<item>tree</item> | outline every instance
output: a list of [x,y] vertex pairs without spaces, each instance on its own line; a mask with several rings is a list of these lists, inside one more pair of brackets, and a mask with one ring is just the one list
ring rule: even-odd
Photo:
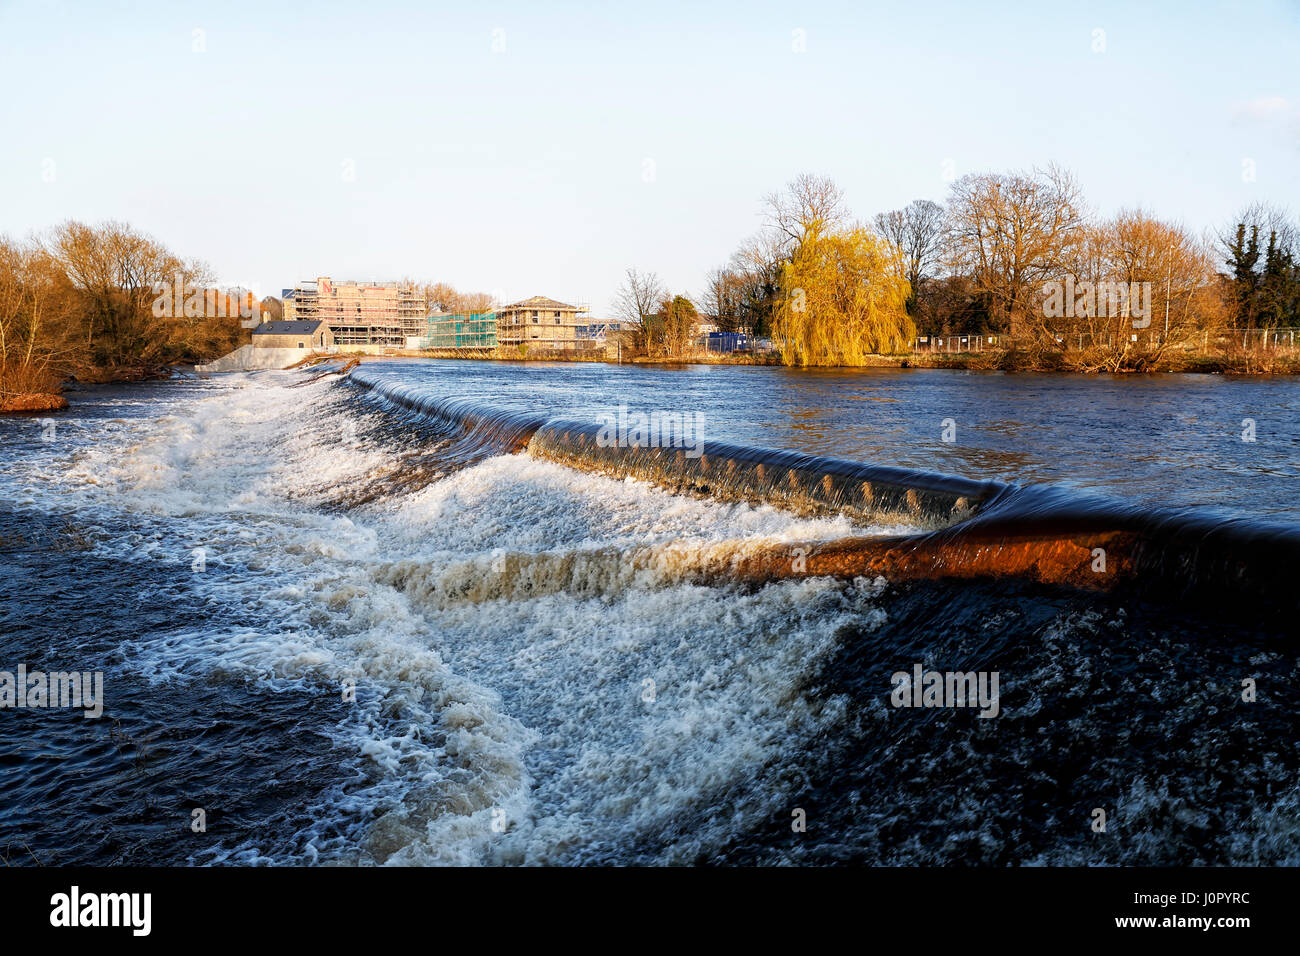
[[1300,315],[1300,271],[1295,258],[1296,253],[1287,243],[1287,239],[1274,230],[1270,235],[1265,257],[1265,263],[1258,287],[1260,324],[1268,328],[1276,328],[1282,325],[1296,325]]
[[762,231],[746,240],[732,257],[731,270],[738,283],[738,316],[737,329],[758,336],[770,334],[772,321],[778,298],[781,271],[788,257],[783,250],[783,241],[773,231]]
[[971,276],[997,328],[1019,335],[1028,332],[1040,333],[1044,330],[1033,311],[1034,299],[1044,283],[1059,276],[1085,221],[1081,193],[1074,177],[1057,166],[1029,173],[968,175],[954,183],[951,189],[947,238],[950,266]]
[[[279,320],[283,318],[283,303],[279,298],[272,296],[268,296],[263,298],[259,304],[260,312],[268,314],[271,320]],[[257,318],[260,321],[262,315],[258,314]]]
[[694,338],[698,321],[698,312],[694,304],[686,297],[681,294],[665,298],[661,302],[658,317],[663,351],[669,356],[680,356],[689,351]]
[[445,313],[480,314],[492,311],[497,305],[492,296],[486,293],[463,293],[458,291],[450,284],[443,282],[429,283],[406,280],[407,284],[420,290],[427,308],[435,312]]
[[20,245],[0,238],[0,392],[52,391],[58,380],[72,372],[83,373],[91,366],[133,366],[203,361],[232,350],[249,336],[241,320],[257,313],[257,300],[248,290],[212,288],[209,269],[201,262],[183,260],[155,240],[125,224],[110,222],[95,226],[69,221]]
[[56,377],[52,366],[63,351],[60,326],[67,320],[70,290],[65,278],[38,241],[16,243],[0,236],[0,398],[24,393],[53,391]]
[[451,285],[443,282],[424,283],[420,286],[426,307],[435,312],[455,312],[458,304],[459,294]]
[[741,323],[741,315],[745,278],[741,272],[733,268],[723,266],[714,269],[707,277],[705,289],[701,296],[703,311],[720,330],[729,332],[737,330]]
[[861,227],[832,232],[811,227],[781,271],[782,295],[774,315],[774,339],[787,365],[862,365],[867,354],[898,351],[910,345],[916,330],[905,309],[910,292],[897,246]]
[[54,228],[47,249],[83,297],[85,309],[84,331],[86,344],[97,343],[101,359],[108,365],[150,356],[150,347],[160,340],[155,331],[158,319],[151,310],[160,284],[174,285],[178,276],[183,284],[203,287],[210,279],[205,265],[195,262],[184,262],[155,240],[126,224],[109,221],[95,228],[73,220]]
[[1046,327],[1092,349],[1106,350],[1102,358],[1085,360],[1086,368],[1115,370],[1131,367],[1150,367],[1170,347],[1190,340],[1200,330],[1219,321],[1218,295],[1214,280],[1213,257],[1208,247],[1182,227],[1138,210],[1122,210],[1109,221],[1081,229],[1067,273],[1066,294],[1078,297],[1064,310],[1058,310]]
[[774,246],[787,257],[812,231],[829,232],[843,225],[847,217],[842,191],[831,179],[804,172],[792,180],[780,191],[770,193],[764,197],[766,212],[765,224],[775,238]]
[[1270,327],[1300,322],[1297,312],[1297,301],[1300,297],[1300,277],[1296,269],[1296,259],[1300,254],[1300,227],[1283,207],[1255,201],[1247,206],[1232,220],[1232,225],[1217,234],[1217,245],[1227,271],[1224,276],[1228,286],[1237,325],[1242,328]]
[[942,205],[928,200],[915,200],[904,208],[879,214],[875,218],[876,231],[901,249],[905,266],[905,273],[911,288],[911,295],[908,302],[908,314],[915,316],[923,281],[935,275],[939,266],[943,243],[946,213]]
[[1250,225],[1248,235],[1246,222],[1240,222],[1237,227],[1235,238],[1227,244],[1226,264],[1230,271],[1236,318],[1239,325],[1244,328],[1254,328],[1259,277],[1256,270],[1259,259],[1258,236],[1258,224]]
[[641,273],[634,267],[627,270],[624,281],[616,296],[615,307],[616,316],[634,326],[638,331],[639,345],[651,354],[661,345],[655,323],[651,320],[667,294],[655,273]]
[[925,283],[923,294],[911,296],[916,304],[915,323],[919,332],[925,335],[940,335],[985,332],[990,326],[983,297],[975,293],[973,279],[963,274],[933,277]]

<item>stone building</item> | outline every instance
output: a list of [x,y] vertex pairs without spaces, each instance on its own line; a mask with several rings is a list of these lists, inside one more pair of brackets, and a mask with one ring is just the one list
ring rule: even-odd
[[591,347],[591,341],[579,335],[579,307],[542,296],[533,297],[502,307],[496,312],[496,336],[498,344],[504,348],[523,346],[529,349],[562,350],[574,350]]
[[304,350],[324,350],[334,346],[334,334],[323,321],[318,320],[265,321],[252,330],[252,346],[257,349],[274,348]]

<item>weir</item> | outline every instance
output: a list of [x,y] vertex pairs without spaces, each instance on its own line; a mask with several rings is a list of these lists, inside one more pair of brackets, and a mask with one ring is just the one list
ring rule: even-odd
[[598,426],[552,420],[539,428],[526,445],[529,455],[619,479],[632,477],[656,484],[672,492],[727,501],[773,504],[801,514],[820,515],[843,514],[857,521],[898,521],[926,528],[941,528],[968,518],[1006,486],[999,484],[813,456],[794,452],[752,448],[712,441],[703,444],[703,453],[693,458],[680,448],[633,447],[601,444]]
[[1007,497],[1002,508],[948,529],[916,535],[841,538],[831,541],[791,545],[743,556],[730,570],[731,578],[750,581],[823,575],[850,577],[881,575],[893,582],[921,579],[965,579],[1013,577],[1047,584],[1196,608],[1197,612],[1262,627],[1289,630],[1300,604],[1292,579],[1300,560],[1300,535],[1289,529],[1211,524],[1177,513],[1126,514],[1121,508],[1107,512],[1067,511],[1025,519],[1014,494]]
[[[807,515],[845,515],[859,523],[902,523],[919,529],[915,534],[849,537],[828,541],[703,548],[673,556],[670,578],[758,583],[785,578],[883,576],[891,581],[1012,577],[1085,591],[1101,591],[1221,611],[1263,626],[1284,626],[1300,607],[1292,579],[1300,561],[1300,531],[1243,521],[1221,521],[1197,512],[1135,508],[1120,502],[1053,486],[1022,486],[710,441],[694,456],[684,448],[623,446],[600,440],[600,426],[502,410],[461,399],[434,398],[411,386],[353,375],[347,379],[392,403],[458,429],[465,444],[499,453],[520,453],[616,479],[636,478],[671,492],[716,500],[766,504]],[[660,554],[622,554],[630,569],[664,565]],[[573,587],[591,570],[580,562],[570,567]]]
[[547,420],[547,416],[509,412],[466,399],[433,397],[423,393],[417,388],[399,383],[377,382],[351,374],[345,380],[359,385],[389,403],[435,420],[460,432],[463,445],[476,444],[499,453],[515,453],[523,450],[531,437]]

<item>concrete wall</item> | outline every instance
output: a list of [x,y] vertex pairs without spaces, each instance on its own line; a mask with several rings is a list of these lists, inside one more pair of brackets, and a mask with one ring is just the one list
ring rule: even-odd
[[194,366],[197,372],[225,372],[264,369],[284,369],[311,355],[311,349],[254,347],[250,345],[244,345],[233,352],[211,363]]
[[297,348],[300,343],[307,348],[322,348],[333,344],[333,337],[331,332],[326,328],[322,326],[316,333],[277,333],[257,332],[253,335],[251,344],[259,348]]

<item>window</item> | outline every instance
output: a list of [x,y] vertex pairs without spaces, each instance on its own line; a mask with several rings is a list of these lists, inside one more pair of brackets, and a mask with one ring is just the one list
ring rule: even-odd
[[554,319],[559,320],[562,314],[558,311],[554,311]]
[[303,342],[299,342],[297,346],[298,349],[303,349],[305,348],[305,344]]

